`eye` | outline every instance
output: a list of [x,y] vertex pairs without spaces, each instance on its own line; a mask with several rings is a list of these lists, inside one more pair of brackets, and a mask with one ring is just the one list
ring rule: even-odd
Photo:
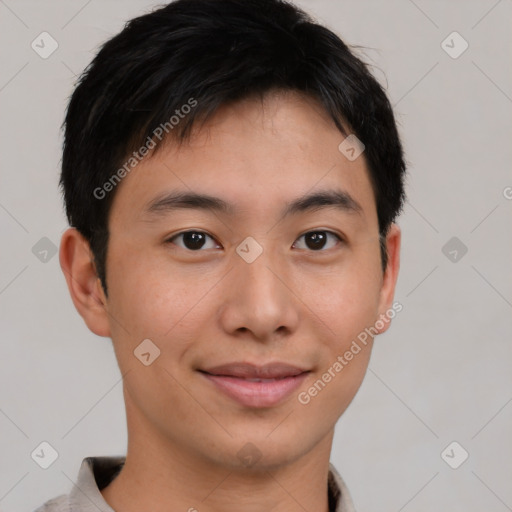
[[[206,249],[210,249],[219,247],[211,236],[204,232],[191,230],[185,232],[179,233],[167,240],[167,243],[175,243],[174,240],[182,239],[182,244],[178,243],[174,244],[182,248],[193,251],[197,251],[204,248]],[[209,247],[208,244],[207,239],[213,240],[213,245],[210,241]]]
[[[310,249],[314,251],[318,251],[326,248],[326,244],[330,234],[331,238],[335,238],[339,242],[343,242],[343,239],[338,235],[330,231],[320,230],[315,231],[311,231],[306,233],[297,239],[300,240],[304,238],[306,247],[297,247],[300,249]],[[337,244],[336,243],[332,244],[326,249],[333,247]],[[294,247],[296,247],[297,242],[295,242]]]

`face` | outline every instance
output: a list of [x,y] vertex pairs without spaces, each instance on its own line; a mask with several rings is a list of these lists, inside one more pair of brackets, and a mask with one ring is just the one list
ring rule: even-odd
[[[391,306],[398,267],[399,231],[395,225],[387,238],[390,261],[386,273],[382,272],[375,200],[363,155],[351,162],[337,148],[344,138],[316,102],[293,93],[268,95],[264,101],[248,100],[226,107],[179,149],[171,143],[137,165],[117,187],[109,221],[110,235],[107,260],[108,297],[102,315],[83,315],[92,331],[111,337],[122,374],[130,435],[162,440],[171,447],[210,463],[232,468],[248,464],[245,455],[260,459],[259,464],[269,468],[299,458],[331,438],[335,424],[358,390],[367,367],[372,343],[371,335],[362,343],[361,332],[374,325]],[[381,321],[377,330],[384,331],[390,323]]]

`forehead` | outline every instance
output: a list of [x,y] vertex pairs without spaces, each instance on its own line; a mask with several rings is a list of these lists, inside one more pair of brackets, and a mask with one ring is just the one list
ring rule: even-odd
[[221,107],[209,121],[193,131],[191,137],[180,146],[168,140],[155,154],[145,158],[126,176],[118,186],[112,207],[119,215],[140,216],[157,200],[170,192],[188,193],[192,192],[221,198],[224,202],[234,206],[232,213],[278,210],[283,211],[283,205],[318,189],[345,193],[359,205],[365,215],[375,215],[373,191],[363,155],[352,162],[337,149],[344,138],[320,104],[304,95],[288,91],[268,95],[263,99],[248,99]]

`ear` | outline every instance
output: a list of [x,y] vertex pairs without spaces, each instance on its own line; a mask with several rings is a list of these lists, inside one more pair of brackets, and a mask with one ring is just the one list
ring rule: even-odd
[[380,294],[379,307],[379,318],[385,317],[389,320],[381,322],[385,325],[380,329],[378,329],[379,334],[384,332],[388,329],[391,322],[386,312],[392,308],[392,306],[400,264],[401,231],[398,225],[392,223],[386,236],[386,245],[388,256],[387,266],[384,273]]
[[60,264],[66,280],[69,291],[75,307],[91,331],[99,336],[110,337],[110,326],[108,321],[107,300],[96,272],[92,252],[86,239],[74,228],[69,228],[62,234],[59,255]]

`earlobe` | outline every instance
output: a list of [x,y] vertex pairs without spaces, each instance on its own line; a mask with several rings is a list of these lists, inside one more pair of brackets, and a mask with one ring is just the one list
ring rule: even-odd
[[[384,273],[380,294],[379,311],[380,318],[388,317],[388,312],[392,309],[393,302],[396,284],[398,276],[400,264],[401,232],[399,226],[393,223],[389,229],[386,238],[386,246],[388,254],[388,260],[386,269]],[[389,317],[388,321],[384,321],[384,326],[379,330],[379,334],[384,332],[388,329],[391,322]]]
[[59,255],[60,264],[66,280],[69,291],[75,307],[91,331],[99,336],[110,337],[110,329],[108,318],[106,298],[96,271],[91,250],[87,241],[75,228],[69,228],[62,234]]

